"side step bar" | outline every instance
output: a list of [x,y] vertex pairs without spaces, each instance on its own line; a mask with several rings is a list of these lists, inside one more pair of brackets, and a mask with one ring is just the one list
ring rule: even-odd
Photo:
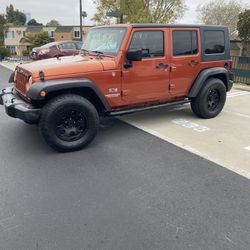
[[128,109],[124,109],[116,110],[105,113],[106,116],[118,116],[135,113],[136,112],[140,112],[144,111],[153,110],[159,108],[171,106],[177,105],[181,105],[187,103],[191,102],[190,101],[189,99],[185,99],[183,100],[175,101],[164,103],[154,105],[146,106],[137,107]]

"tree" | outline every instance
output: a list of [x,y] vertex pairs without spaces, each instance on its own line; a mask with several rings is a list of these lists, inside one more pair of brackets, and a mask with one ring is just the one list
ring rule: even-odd
[[241,12],[242,8],[240,4],[240,3],[235,0],[230,0],[229,2],[223,1],[225,0],[220,1],[214,0],[205,5],[202,5],[198,6],[197,10],[199,13],[199,20],[203,23],[210,25],[224,25],[229,27],[230,35],[231,38],[233,39],[237,38],[237,24],[240,11]]
[[57,26],[55,27],[60,26],[62,25],[59,23],[60,22],[54,19],[50,20],[46,25],[47,26]]
[[25,14],[17,9],[16,11],[11,3],[10,5],[6,7],[6,22],[9,23],[13,23],[15,25],[24,25],[26,22],[26,18]]
[[97,11],[92,19],[98,23],[104,24],[109,23],[109,17],[107,17],[107,13],[110,12],[116,13],[124,15],[124,21],[130,23],[159,23],[174,22],[179,18],[183,16],[186,7],[183,0],[130,0],[95,0],[94,2],[97,7]]
[[245,42],[250,41],[250,9],[246,9],[245,11],[240,13],[239,16],[239,20],[237,24],[237,26],[239,34],[240,39],[244,41]]
[[38,33],[37,33],[33,35],[29,34],[27,34],[25,38],[27,42],[31,43],[32,45],[32,47],[39,47],[47,43],[52,42],[52,41],[48,33],[49,32],[45,32],[43,31]]
[[1,46],[3,45],[4,37],[5,28],[6,20],[4,16],[5,15],[0,15],[0,46]]
[[27,24],[29,26],[42,26],[43,24],[42,23],[38,23],[35,19],[31,19]]
[[86,18],[87,17],[87,13],[88,12],[84,11],[82,13],[82,18]]

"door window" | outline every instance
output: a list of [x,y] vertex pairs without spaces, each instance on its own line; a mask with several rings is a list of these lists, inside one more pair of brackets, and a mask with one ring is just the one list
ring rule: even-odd
[[130,50],[142,50],[143,56],[144,58],[148,58],[163,57],[164,55],[164,35],[163,31],[135,31],[130,45]]
[[176,56],[190,55],[194,55],[198,53],[198,46],[197,31],[181,30],[177,30],[173,31],[173,55]]
[[64,43],[59,45],[60,50],[75,50],[76,48],[74,43]]

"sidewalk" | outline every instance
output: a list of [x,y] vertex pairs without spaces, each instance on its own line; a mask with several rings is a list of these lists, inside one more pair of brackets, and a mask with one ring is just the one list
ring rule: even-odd
[[23,62],[18,63],[14,62],[2,61],[1,63],[0,61],[0,65],[4,67],[14,71],[15,67],[21,63]]

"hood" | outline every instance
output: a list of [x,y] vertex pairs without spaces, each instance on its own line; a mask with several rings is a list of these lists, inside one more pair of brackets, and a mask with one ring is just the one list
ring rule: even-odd
[[97,72],[105,70],[110,70],[115,69],[116,65],[114,58],[107,57],[89,56],[78,55],[76,56],[66,56],[64,57],[47,59],[23,64],[18,66],[28,71],[33,75],[33,79],[39,78],[39,72],[43,70],[46,79],[60,78],[67,77],[75,77],[79,76],[84,73],[91,72]]

